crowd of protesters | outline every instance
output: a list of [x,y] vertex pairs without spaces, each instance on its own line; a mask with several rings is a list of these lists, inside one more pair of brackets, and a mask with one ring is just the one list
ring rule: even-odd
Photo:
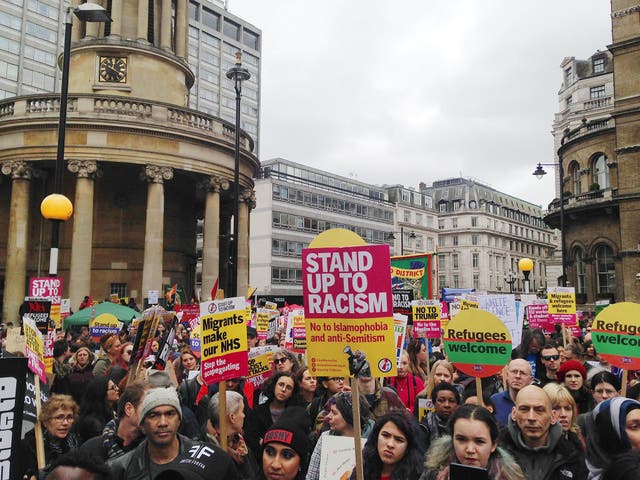
[[[640,465],[640,385],[633,371],[622,397],[622,372],[599,357],[586,327],[580,338],[525,329],[521,343],[499,377],[483,380],[480,393],[472,379],[455,370],[442,347],[428,348],[425,339],[411,338],[411,329],[394,378],[313,377],[304,356],[283,348],[283,330],[267,342],[274,345],[271,375],[259,386],[242,377],[225,381],[226,409],[222,418],[220,385],[206,385],[200,373],[199,353],[190,347],[187,325],[179,325],[165,369],[142,369],[132,378],[133,333],[128,331],[93,339],[85,326],[54,342],[53,374],[49,397],[40,412],[46,467],[38,470],[35,430],[27,431],[21,444],[21,468],[27,478],[71,478],[69,470],[84,471],[82,478],[129,479],[199,478],[287,480],[320,478],[320,462],[331,437],[353,437],[357,425],[363,438],[363,472],[366,480],[443,480],[463,477],[465,465],[488,470],[488,478],[501,480],[622,479]],[[246,327],[249,347],[259,345],[255,328]],[[153,339],[161,346],[168,331],[162,324]],[[359,398],[352,396],[351,382],[358,382]],[[360,418],[353,418],[353,403],[358,401]]]

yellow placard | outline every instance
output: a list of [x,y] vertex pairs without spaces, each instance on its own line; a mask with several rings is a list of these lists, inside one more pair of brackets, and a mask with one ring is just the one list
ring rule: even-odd
[[576,305],[575,290],[570,287],[558,287],[548,292],[548,314],[576,314]]

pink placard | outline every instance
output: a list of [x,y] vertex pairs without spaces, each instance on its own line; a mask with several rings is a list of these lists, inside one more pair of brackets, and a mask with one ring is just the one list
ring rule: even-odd
[[60,305],[62,296],[63,286],[63,279],[60,277],[34,277],[29,279],[29,297],[39,297],[51,299],[52,305]]
[[393,316],[393,304],[392,306],[389,245],[368,245],[339,248],[313,248],[303,249],[302,265],[303,275],[303,292],[305,304],[305,313],[307,318],[381,318]]
[[223,356],[211,358],[203,361],[202,366],[202,376],[205,383],[209,385],[213,383],[248,375],[248,352],[245,350],[226,354]]

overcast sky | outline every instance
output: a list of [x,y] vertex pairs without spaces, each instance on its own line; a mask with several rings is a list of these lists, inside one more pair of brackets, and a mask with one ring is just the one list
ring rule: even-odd
[[538,162],[553,163],[552,121],[558,109],[557,94],[563,77],[559,66],[564,57],[587,58],[611,43],[609,0],[398,0],[385,2],[378,0],[229,0],[229,10],[262,30],[261,160],[280,157],[373,184],[401,184],[418,187],[418,183],[459,176],[475,178],[499,190],[546,207],[555,195],[552,174],[540,181],[531,175]]

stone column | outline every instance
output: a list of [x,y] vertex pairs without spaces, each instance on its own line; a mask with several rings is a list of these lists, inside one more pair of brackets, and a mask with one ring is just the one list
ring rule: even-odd
[[249,213],[250,209],[255,208],[256,203],[255,198],[255,192],[251,189],[243,189],[240,194],[240,201],[238,219],[238,249],[237,292],[238,296],[242,296],[246,295],[249,282],[249,238],[250,234]]
[[161,16],[160,33],[160,47],[166,50],[172,51],[171,38],[171,26],[172,22],[171,5],[171,0],[162,0]]
[[121,36],[123,16],[123,0],[112,0],[111,7],[111,17],[112,21],[111,24],[110,35]]
[[137,23],[137,40],[147,43],[148,39],[148,0],[138,0]]
[[148,182],[145,236],[145,244],[143,262],[142,289],[142,298],[147,298],[148,290],[161,290],[162,285],[163,267],[164,199],[163,181],[173,179],[173,169],[169,167],[164,167],[152,165],[146,165],[142,173],[142,178]]
[[203,240],[202,261],[202,291],[201,296],[203,300],[209,299],[210,293],[219,274],[220,238],[220,190],[229,188],[229,182],[218,176],[213,176],[204,182],[204,186],[206,189],[204,221],[203,232],[204,236]]
[[96,162],[91,160],[70,160],[67,167],[70,172],[77,174],[74,208],[72,242],[69,281],[69,293],[72,309],[76,309],[86,295],[91,295],[92,249],[93,215],[94,189],[94,179],[98,173],[98,167]]
[[187,47],[188,37],[187,33],[188,25],[188,0],[178,0],[177,5],[175,34],[176,54],[179,58],[187,59]]
[[29,191],[32,172],[31,166],[26,162],[18,160],[2,163],[1,173],[12,177],[12,187],[9,211],[9,224],[7,240],[7,250],[2,318],[3,322],[12,321],[16,327],[19,321],[19,309],[25,297],[26,274],[27,268],[29,204]]

